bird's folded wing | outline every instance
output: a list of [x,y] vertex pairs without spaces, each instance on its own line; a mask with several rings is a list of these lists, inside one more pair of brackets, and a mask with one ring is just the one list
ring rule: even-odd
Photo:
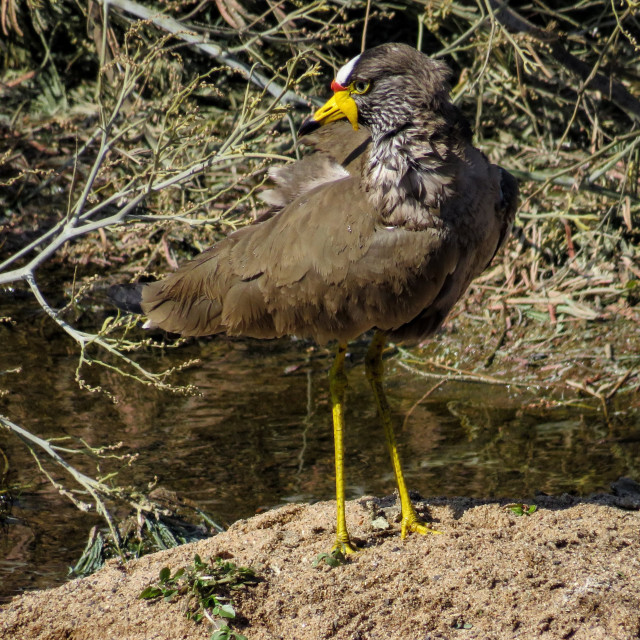
[[293,163],[274,167],[268,171],[275,184],[274,188],[264,191],[260,196],[263,201],[275,207],[282,208],[300,196],[322,185],[347,177],[361,175],[363,162],[371,143],[371,136],[367,127],[360,127],[356,132],[348,122],[338,121],[320,129],[300,140],[301,144],[315,152]]
[[356,178],[344,178],[316,188],[298,197],[279,213],[264,222],[241,229],[160,282],[149,285],[143,291],[143,308],[153,324],[172,332],[188,335],[203,335],[220,332],[257,337],[273,337],[290,334],[312,337],[322,343],[332,338],[349,339],[373,327],[390,328],[399,326],[416,315],[435,298],[458,259],[458,250],[446,230],[409,231],[400,227],[384,228]]

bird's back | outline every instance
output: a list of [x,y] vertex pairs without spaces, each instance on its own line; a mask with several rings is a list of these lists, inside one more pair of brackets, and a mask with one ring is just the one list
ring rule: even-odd
[[388,223],[372,203],[363,176],[372,141],[365,127],[355,131],[343,121],[322,128],[309,142],[315,153],[272,173],[277,185],[264,199],[281,209],[259,222],[238,230],[161,281],[142,286],[142,309],[152,324],[182,335],[226,334],[265,338],[294,334],[323,343],[331,339],[348,340],[374,327],[394,333],[398,339],[418,339],[434,331],[470,282],[487,265],[511,221],[514,205],[500,202],[500,168],[490,165],[480,153],[470,147],[453,182],[452,194],[432,217],[432,222],[416,227]]

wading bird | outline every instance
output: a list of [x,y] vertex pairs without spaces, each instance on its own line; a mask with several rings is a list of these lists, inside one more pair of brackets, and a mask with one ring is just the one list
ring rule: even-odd
[[313,152],[295,163],[270,171],[276,186],[262,196],[273,210],[255,223],[238,230],[158,282],[113,287],[110,294],[117,307],[147,316],[145,325],[192,337],[219,333],[269,339],[293,334],[323,343],[337,340],[337,352],[330,374],[335,449],[337,520],[335,548],[347,553],[354,551],[346,526],[344,488],[343,411],[346,387],[344,361],[348,341],[370,330],[375,330],[365,363],[396,477],[402,511],[401,534],[433,532],[417,517],[403,477],[387,401],[383,391],[383,351],[386,341],[420,341],[434,333],[474,278],[486,268],[509,233],[516,209],[518,188],[515,179],[472,146],[470,125],[449,99],[448,66],[404,44],[385,44],[366,51],[340,68],[331,86],[334,95],[301,126],[300,135]]

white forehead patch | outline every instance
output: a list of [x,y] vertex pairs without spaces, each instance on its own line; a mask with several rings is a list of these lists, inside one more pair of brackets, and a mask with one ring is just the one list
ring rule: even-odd
[[338,70],[336,77],[336,81],[342,86],[346,86],[349,78],[352,72],[355,65],[361,56],[359,55],[349,61]]

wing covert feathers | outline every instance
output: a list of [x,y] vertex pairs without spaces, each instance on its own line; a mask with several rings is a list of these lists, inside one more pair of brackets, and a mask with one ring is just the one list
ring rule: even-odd
[[222,333],[267,338],[293,334],[323,343],[333,339],[347,341],[374,327],[391,333],[396,339],[415,340],[434,332],[471,281],[487,265],[508,232],[517,200],[517,183],[506,171],[488,163],[484,156],[470,146],[461,156],[448,189],[450,196],[439,200],[439,207],[420,213],[420,222],[402,225],[419,203],[408,200],[397,205],[390,225],[378,209],[363,176],[371,148],[371,138],[365,126],[354,132],[349,124],[339,122],[322,128],[308,140],[315,153],[273,172],[276,187],[264,199],[282,210],[232,234],[161,281],[141,286],[141,307],[151,324],[175,333],[194,336]]

